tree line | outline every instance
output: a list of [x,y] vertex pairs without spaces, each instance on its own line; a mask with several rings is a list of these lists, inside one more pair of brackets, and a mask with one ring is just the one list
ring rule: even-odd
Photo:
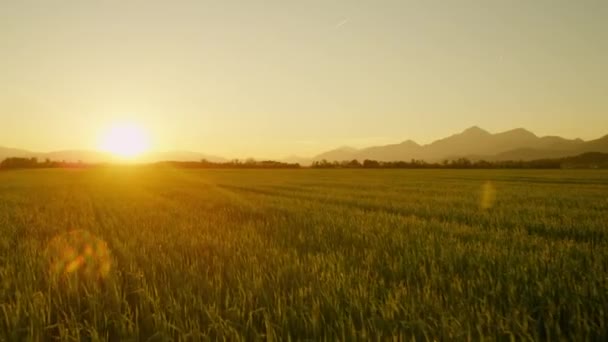
[[[313,162],[310,168],[321,169],[447,169],[549,169],[572,168],[608,168],[608,153],[588,152],[577,156],[553,159],[543,159],[527,161],[494,161],[478,160],[474,161],[466,158],[460,158],[432,163],[421,160],[413,159],[409,161],[381,161],[366,159],[361,162],[357,159],[345,161],[332,161],[322,160]],[[236,159],[224,162],[214,162],[206,160],[188,162],[178,161],[167,161],[146,165],[154,167],[167,166],[179,168],[222,169],[298,169],[303,167],[297,163],[289,163],[270,160],[264,160],[260,161],[251,158],[243,160]],[[88,164],[81,162],[52,161],[48,159],[40,161],[36,158],[21,158],[11,157],[0,162],[0,169],[64,168],[79,168],[102,167],[109,164]]]
[[527,161],[489,161],[481,160],[475,161],[465,158],[460,158],[452,160],[445,160],[440,163],[430,163],[423,160],[412,159],[411,161],[381,161],[366,159],[362,162],[357,160],[343,161],[340,162],[336,161],[331,162],[326,160],[316,161],[310,166],[313,168],[327,169],[338,168],[354,168],[377,169],[527,169],[559,169],[562,165],[562,161],[557,159],[550,159]]
[[153,164],[159,166],[171,166],[181,168],[214,168],[237,169],[294,169],[301,168],[301,165],[297,163],[288,163],[271,160],[265,160],[259,161],[252,158],[243,160],[237,159],[224,162],[214,162],[204,159],[198,162],[168,161]]
[[330,161],[324,160],[312,162],[311,168],[327,169],[344,168],[385,169],[545,169],[578,168],[603,169],[608,168],[608,154],[599,152],[588,152],[575,156],[561,158],[530,160],[531,161],[515,160],[496,161],[476,160],[474,161],[467,158],[459,158],[451,160],[445,160],[441,162],[431,163],[422,160],[412,159],[409,161],[381,161],[366,159],[362,162],[355,159],[348,161]]
[[3,160],[0,164],[0,169],[23,169],[46,168],[75,168],[90,167],[91,165],[81,162],[53,161],[48,158],[42,161],[39,161],[38,158],[33,157],[31,158],[11,157]]

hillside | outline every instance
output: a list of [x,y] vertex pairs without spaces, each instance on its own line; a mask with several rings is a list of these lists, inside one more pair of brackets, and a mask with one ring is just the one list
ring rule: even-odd
[[[55,161],[77,162],[81,161],[85,163],[104,163],[117,161],[117,158],[107,153],[97,151],[85,150],[69,150],[46,152],[37,152],[20,149],[0,147],[0,161],[10,157],[31,158],[36,158],[42,161],[48,159]],[[150,153],[141,157],[139,161],[146,162],[173,161],[199,161],[203,159],[214,162],[222,162],[227,160],[217,156],[204,154],[196,152],[182,151],[169,151],[167,152],[156,152]]]
[[526,129],[520,128],[493,134],[477,126],[473,126],[461,132],[425,145],[420,145],[410,140],[397,144],[370,147],[361,149],[345,148],[338,149],[323,153],[312,158],[315,162],[323,159],[330,160],[365,160],[392,161],[418,159],[433,162],[464,157],[476,160],[480,159],[493,160],[532,160],[550,158],[559,158],[587,152],[608,152],[608,136],[599,139],[586,142],[580,139],[568,139],[556,136],[548,136],[540,137]]
[[[380,161],[409,161],[413,159],[434,162],[463,158],[492,161],[515,160],[528,161],[542,159],[553,159],[567,157],[589,152],[599,152],[608,153],[608,135],[594,140],[568,139],[557,136],[539,136],[523,128],[519,128],[493,134],[477,126],[473,126],[461,132],[425,145],[421,145],[411,140],[406,140],[400,143],[362,148],[342,147],[327,151],[310,158],[291,156],[281,161],[309,165],[314,161],[343,161],[356,159],[362,161],[366,159]],[[115,157],[106,153],[87,150],[71,150],[48,152],[36,152],[13,148],[0,147],[0,160],[11,157],[47,159],[71,162],[100,163],[116,161]],[[176,161],[180,162],[198,161],[205,159],[211,162],[226,162],[225,158],[218,156],[189,151],[152,152],[138,159],[142,162]]]

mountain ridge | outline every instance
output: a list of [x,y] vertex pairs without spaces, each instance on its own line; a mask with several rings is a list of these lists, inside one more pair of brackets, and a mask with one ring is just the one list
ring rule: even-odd
[[[340,161],[357,159],[361,161],[367,159],[381,161],[408,161],[412,159],[424,160],[428,162],[439,162],[447,159],[468,158],[472,160],[484,159],[489,161],[510,160],[528,160],[566,157],[587,152],[599,152],[608,153],[608,134],[597,139],[586,141],[579,138],[569,139],[557,136],[540,136],[522,127],[492,134],[479,126],[472,126],[458,133],[422,145],[410,139],[398,143],[360,148],[343,146],[318,154],[311,158],[292,156],[281,159],[306,165],[316,161]],[[90,150],[66,150],[47,152],[38,152],[0,146],[0,160],[11,157],[47,159],[59,161],[94,163],[116,162],[121,160],[107,153]],[[205,159],[214,162],[223,162],[228,159],[218,156],[196,152],[175,150],[162,152],[151,152],[138,158],[137,162],[180,161],[198,161]]]
[[[121,159],[108,153],[92,150],[83,149],[50,151],[51,152],[38,152],[21,149],[4,147],[0,146],[0,161],[10,157],[25,158],[36,158],[40,161],[47,159],[55,161],[80,162],[91,163],[105,163],[121,161]],[[165,161],[199,161],[203,159],[214,162],[223,162],[227,159],[217,156],[196,152],[175,150],[177,151],[151,152],[143,155],[135,160],[142,163]]]
[[331,160],[350,160],[355,159],[362,160],[366,159],[382,161],[392,161],[418,159],[433,162],[464,157],[474,159],[501,160],[531,160],[540,158],[559,157],[564,157],[586,152],[608,152],[608,135],[595,140],[585,141],[579,138],[569,139],[557,136],[539,136],[524,128],[518,128],[496,133],[491,133],[477,126],[472,126],[460,132],[424,145],[420,145],[410,139],[408,145],[392,144],[362,148],[346,153],[339,154],[340,150],[332,150],[330,155],[326,152],[316,155],[310,161]]

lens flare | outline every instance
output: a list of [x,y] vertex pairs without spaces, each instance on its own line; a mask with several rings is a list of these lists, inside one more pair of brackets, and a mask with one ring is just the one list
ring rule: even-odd
[[56,276],[75,274],[82,278],[97,279],[103,278],[107,276],[110,270],[111,262],[109,250],[106,243],[89,232],[82,230],[76,230],[56,237],[51,240],[47,249],[47,258],[50,264],[50,273]]

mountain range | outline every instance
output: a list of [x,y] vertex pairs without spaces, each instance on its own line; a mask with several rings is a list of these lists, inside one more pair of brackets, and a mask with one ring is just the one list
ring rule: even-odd
[[[382,161],[408,161],[412,159],[424,160],[428,162],[435,162],[460,158],[468,158],[472,160],[484,159],[489,161],[508,160],[529,160],[566,157],[588,152],[599,152],[608,153],[608,135],[598,139],[586,141],[579,139],[568,139],[556,136],[546,136],[540,137],[525,129],[519,128],[494,134],[478,127],[474,126],[461,132],[425,145],[421,145],[411,140],[407,140],[400,143],[358,149],[350,147],[342,147],[319,154],[311,158],[291,157],[281,160],[288,162],[297,162],[303,165],[322,160],[333,161],[340,161],[357,159],[361,161],[366,159]],[[86,150],[72,150],[49,152],[35,152],[18,149],[0,147],[0,160],[10,157],[22,157],[74,162],[81,161],[88,163],[96,163],[111,162],[117,159],[111,155],[101,152]],[[214,162],[221,162],[227,160],[221,157],[196,152],[182,151],[150,153],[138,159],[142,162],[171,161],[197,161],[204,159]]]
[[589,141],[584,141],[580,139],[567,139],[556,136],[548,136],[540,137],[525,129],[519,128],[499,133],[493,134],[474,125],[460,133],[438,140],[426,145],[421,145],[411,140],[407,140],[401,143],[357,149],[349,147],[344,147],[325,152],[313,157],[311,161],[319,161],[324,159],[328,161],[340,161],[357,159],[361,161],[366,159],[382,161],[408,161],[412,159],[418,159],[433,162],[463,158],[474,160],[484,159],[489,161],[504,160],[529,160],[566,157],[586,152],[608,152],[608,135],[598,139]]
[[[90,150],[68,150],[48,152],[36,152],[20,149],[0,147],[0,161],[10,157],[31,158],[38,158],[39,162],[48,159],[54,161],[58,161],[77,162],[81,161],[87,163],[103,163],[120,161],[119,159],[108,153]],[[137,161],[142,162],[175,161],[199,161],[203,159],[213,162],[223,162],[227,160],[221,157],[194,152],[186,151],[169,151],[167,152],[157,152],[151,153],[141,156]]]

